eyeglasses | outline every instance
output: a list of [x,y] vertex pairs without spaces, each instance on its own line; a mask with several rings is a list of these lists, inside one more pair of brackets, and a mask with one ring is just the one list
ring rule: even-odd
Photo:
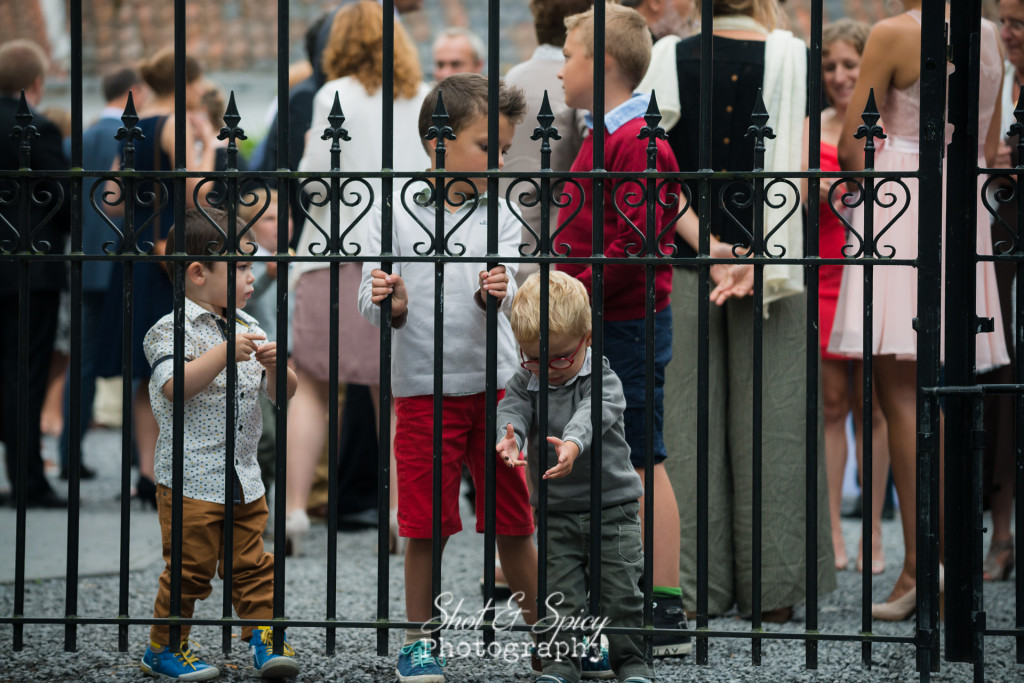
[[[586,338],[585,336],[580,339],[579,344],[570,356],[566,357],[557,357],[549,359],[548,368],[555,370],[563,370],[572,366],[576,356],[582,347]],[[521,367],[531,371],[540,371],[541,365],[539,360],[527,360],[523,354],[522,350],[520,347]]]

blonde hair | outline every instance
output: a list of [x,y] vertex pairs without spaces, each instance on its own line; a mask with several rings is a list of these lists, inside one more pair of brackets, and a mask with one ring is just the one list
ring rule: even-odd
[[[778,0],[713,0],[713,16],[725,16],[742,15],[749,16],[770,31],[785,26],[785,19]],[[695,0],[695,11],[699,14],[704,0]]]
[[845,42],[855,49],[858,55],[862,55],[870,29],[867,23],[847,18],[843,18],[828,24],[822,29],[822,53],[827,53],[832,45],[837,42]]
[[[553,271],[549,273],[548,321],[550,334],[557,335],[582,336],[591,332],[591,311],[588,294],[583,284],[575,278],[561,271]],[[530,275],[516,293],[509,316],[512,329],[517,342],[527,343],[539,340],[541,327],[540,272]]]
[[[645,76],[651,58],[652,40],[651,34],[643,17],[636,10],[616,4],[605,3],[605,53],[616,61],[623,73],[630,81],[630,88],[635,88]],[[586,57],[594,57],[594,35],[595,25],[594,8],[584,12],[567,17],[565,23],[567,34],[575,30],[579,31],[577,38],[584,47]]]
[[[361,0],[355,3],[343,6],[337,13],[331,26],[328,44],[323,53],[323,69],[329,80],[351,75],[361,83],[369,94],[374,94],[383,84],[383,11],[380,4],[372,0]],[[396,22],[394,26],[394,80],[393,97],[409,99],[415,96],[422,77],[422,73],[416,49],[402,25]]]

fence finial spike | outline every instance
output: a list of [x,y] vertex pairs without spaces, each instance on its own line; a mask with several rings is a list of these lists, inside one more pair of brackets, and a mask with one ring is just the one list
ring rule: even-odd
[[335,147],[339,140],[349,141],[351,139],[347,131],[343,126],[344,122],[346,118],[342,110],[339,93],[335,91],[335,95],[331,110],[328,116],[329,125],[324,131],[320,139],[333,141],[332,151],[335,151]]
[[541,105],[537,115],[538,126],[533,130],[530,140],[541,140],[541,169],[550,169],[551,139],[560,141],[561,137],[557,129],[553,124],[555,119],[550,103],[547,90],[545,89]]
[[19,163],[21,168],[30,168],[31,145],[30,140],[39,136],[36,126],[32,124],[34,117],[28,105],[24,90],[22,90],[17,110],[15,116],[15,124],[11,130],[10,137],[20,140],[19,147]]
[[22,89],[20,95],[18,106],[15,116],[15,120],[22,129],[30,125],[34,117],[28,105],[24,89]]
[[882,128],[877,123],[880,117],[874,97],[874,89],[871,88],[861,117],[864,123],[859,126],[854,136],[856,138],[865,138],[865,168],[873,168],[875,148],[874,139],[883,139],[887,137]]
[[229,94],[229,100],[223,118],[228,128],[232,128],[237,127],[241,120],[236,104],[234,92],[232,89]]
[[439,91],[437,101],[431,118],[433,125],[429,128],[425,137],[429,140],[437,138],[439,147],[444,148],[444,139],[454,140],[455,136],[451,128],[447,123],[450,118],[446,110],[444,103],[443,93]]
[[643,127],[637,137],[640,139],[648,138],[650,140],[649,144],[649,148],[655,144],[656,139],[664,139],[667,137],[663,128],[659,125],[662,118],[657,102],[655,93],[652,91],[648,107],[644,116],[644,120],[647,125]]

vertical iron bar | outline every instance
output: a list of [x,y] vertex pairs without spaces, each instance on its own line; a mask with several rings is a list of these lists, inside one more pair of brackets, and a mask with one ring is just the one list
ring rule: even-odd
[[[18,181],[18,229],[22,242],[14,248],[23,255],[18,261],[18,358],[22,360],[18,367],[17,380],[19,396],[28,397],[28,354],[30,349],[29,330],[30,310],[29,273],[30,263],[28,255],[31,249],[31,201],[30,196],[31,178],[22,176]],[[8,453],[5,457],[17,459],[16,480],[13,484],[16,497],[15,590],[13,616],[24,617],[26,518],[27,497],[26,490],[28,459],[28,401],[19,401],[16,413],[17,417],[18,447],[16,453]],[[32,133],[26,130],[19,149],[20,157],[19,167],[29,169],[31,149],[29,138]],[[20,652],[23,647],[23,623],[15,622],[13,628],[13,649]],[[28,111],[24,91],[21,91],[21,107]],[[30,114],[25,125],[26,129],[32,119]]]
[[917,367],[918,437],[916,483],[917,501],[917,595],[915,640],[919,675],[922,681],[930,680],[932,653],[938,642],[938,576],[932,569],[938,562],[938,530],[932,520],[938,511],[938,400],[934,397],[926,397],[920,388],[939,386],[941,261],[942,229],[942,206],[932,198],[942,194],[944,139],[944,105],[946,101],[945,3],[940,0],[924,0],[922,8],[920,153],[918,212],[918,269]]
[[[1020,199],[1024,194],[1024,122],[1015,110],[1017,143],[1017,161],[1015,177],[1014,197],[1018,197],[1014,254],[1017,258],[1014,285],[1015,302],[1013,338],[1015,342],[1013,351],[1014,367],[1014,382],[1019,385],[1024,383],[1024,336],[1019,332],[1024,324],[1024,261],[1021,257],[1024,253],[1024,202]],[[1024,491],[1024,394],[1016,393],[1014,397],[1014,491]],[[1024,600],[1020,596],[1024,595],[1024,571],[1018,570],[1015,577],[1015,593],[1017,597],[1015,611],[1015,626],[1018,634],[1015,638],[1016,664],[1024,664]],[[1016,504],[1014,528],[1019,530],[1024,529],[1024,505]],[[1024,542],[1015,544],[1015,563],[1017,567],[1024,567]],[[1024,95],[1018,95],[1018,112],[1024,102]],[[1014,135],[1014,126],[1009,129]]]
[[[493,624],[494,612],[492,601],[495,570],[495,458],[493,454],[492,435],[496,434],[497,376],[497,327],[498,301],[484,292],[486,304],[485,431],[483,460],[485,465],[485,529],[484,542],[485,624]],[[488,0],[488,62],[487,66],[488,86],[488,169],[499,170],[499,158],[502,153],[499,135],[499,100],[498,96],[500,53],[500,4],[498,0]],[[498,234],[499,180],[495,175],[487,174],[487,255],[495,258],[486,262],[488,272],[499,265],[497,257],[499,246]],[[484,627],[483,638],[485,646],[494,642],[494,628]]]
[[[286,537],[284,532],[286,516],[286,496],[279,494],[287,489],[287,381],[278,381],[274,398],[276,431],[275,456],[274,537],[274,575],[273,616],[275,621],[284,618],[286,585],[285,578]],[[278,101],[277,171],[289,170],[289,134],[290,130],[288,73],[287,56],[289,52],[289,0],[277,0],[277,46],[278,54],[277,77]],[[276,302],[277,368],[287,368],[287,352],[289,347],[288,288],[288,272],[289,260],[278,261]],[[288,255],[290,195],[294,186],[289,176],[280,176],[277,181],[278,195],[278,219],[277,254]],[[280,640],[275,628],[274,643]]]
[[[984,521],[983,502],[985,443],[984,414],[984,396],[980,393],[969,398],[971,416],[970,449],[968,460],[971,468],[969,497],[972,504],[971,517],[972,527],[969,539],[970,552],[969,556],[973,561],[970,582],[972,601],[970,619],[974,676],[975,683],[984,683],[984,642],[987,617],[982,599],[983,589],[983,580],[980,562],[984,551]],[[976,35],[972,48],[979,47],[976,38],[981,36]],[[975,268],[971,268],[970,272],[973,278]]]
[[[946,190],[945,311],[945,382],[953,387],[974,384],[976,317],[976,236],[978,195],[977,191],[978,111],[979,91],[978,73],[980,52],[979,38],[980,2],[957,2],[951,6],[950,41],[955,68],[948,78],[948,120],[955,128],[948,149]],[[962,483],[955,494],[934,501],[943,503],[947,538],[972,538],[980,530],[975,526],[971,459],[972,401],[956,394],[944,398],[944,481]],[[974,650],[973,613],[980,608],[980,595],[973,590],[972,573],[981,573],[980,556],[974,557],[972,543],[952,543],[945,547],[945,569],[950,589],[946,595],[946,658],[950,661],[974,662],[978,653]]]
[[[69,472],[68,485],[68,511],[65,615],[67,619],[75,619],[78,609],[78,587],[80,512],[81,432],[82,412],[81,408],[82,380],[81,373],[82,351],[82,262],[75,260],[70,263],[70,330],[69,403],[69,447],[67,467]],[[71,168],[82,168],[82,87],[82,11],[81,0],[71,0],[69,7],[71,50],[71,101],[72,123],[71,146]],[[83,252],[83,179],[79,176],[70,180],[71,240],[70,251],[77,254]],[[65,624],[64,648],[67,653],[77,651],[77,629],[72,621]]]
[[[604,177],[596,174],[593,178],[592,269],[592,357],[596,366],[591,375],[591,415],[593,434],[601,434],[603,402],[603,380],[600,363],[604,355],[604,304],[603,300],[604,268],[602,261],[604,246],[603,222],[604,208]],[[601,480],[603,448],[601,439],[594,438],[591,447],[590,561],[590,614],[596,615],[602,614],[601,601],[602,570],[601,565]],[[604,2],[595,2],[594,7],[594,85],[593,118],[594,122],[593,170],[599,173],[604,170],[605,117],[605,20],[606,10]],[[650,562],[651,547],[645,549],[645,564]]]
[[[328,619],[336,618],[337,552],[337,474],[339,411],[339,365],[338,361],[340,304],[339,298],[340,276],[340,264],[337,260],[330,262],[330,292],[328,346],[328,494],[327,517],[328,534],[327,542],[326,613]],[[341,233],[340,219],[341,189],[341,178],[333,174],[330,181],[330,236],[328,248],[330,254],[336,256],[340,253]],[[329,117],[330,127],[324,134],[325,139],[330,134],[332,141],[330,152],[332,174],[340,172],[340,139],[348,139],[348,135],[340,127],[344,120],[340,113],[340,101],[336,93],[333,111]],[[336,632],[335,628],[328,628],[326,634],[326,652],[332,656],[335,651]]]
[[[552,189],[552,182],[545,172],[551,172],[551,151],[549,137],[555,137],[551,133],[551,125],[554,120],[546,93],[537,119],[540,126],[535,131],[532,139],[541,139],[540,217],[539,233],[540,277],[540,309],[541,313],[539,347],[540,361],[537,421],[539,435],[548,435],[548,401],[550,281],[551,232],[550,228]],[[537,608],[536,615],[538,622],[546,617],[547,577],[547,559],[548,555],[547,536],[547,499],[548,481],[538,475],[537,506],[538,570]],[[543,443],[539,453],[530,456],[537,459],[539,473],[546,472],[548,465],[548,447]]]
[[[181,616],[181,598],[184,456],[184,382],[174,382],[172,399],[173,407],[171,553],[170,616],[174,618]],[[185,89],[186,13],[185,0],[174,0],[175,131],[174,176],[174,223],[183,226],[186,207],[186,178],[179,173],[184,171],[187,157],[186,140],[186,96]],[[180,263],[175,273],[174,319],[174,376],[182,377],[184,373],[184,296],[185,290],[184,263]],[[172,622],[170,629],[170,648],[176,651],[180,645],[180,626]],[[185,230],[175,230],[175,253],[185,253]],[[154,139],[155,154],[159,154],[159,141]]]
[[[752,413],[752,514],[751,543],[752,547],[751,588],[752,599],[751,630],[755,634],[762,629],[761,605],[762,527],[763,484],[762,471],[762,450],[763,428],[762,418],[763,396],[763,331],[764,321],[763,282],[764,278],[763,265],[755,262],[752,319],[753,334]],[[755,259],[767,259],[764,235],[764,178],[754,178],[753,212],[753,255]],[[764,153],[763,137],[756,140],[754,171],[763,171]],[[762,640],[754,636],[751,643],[752,665],[761,666]]]
[[[435,263],[434,278],[434,336],[433,353],[434,357],[432,435],[432,506],[431,619],[431,636],[434,642],[434,656],[440,655],[440,634],[439,621],[440,613],[436,598],[440,592],[442,539],[441,513],[443,452],[443,364],[444,282],[444,262],[440,259],[446,255],[445,216],[446,210],[446,179],[439,173],[435,178],[435,217],[432,253],[438,259]],[[445,139],[456,139],[451,128],[447,125],[448,117],[441,93],[439,93],[433,121],[437,142],[435,149],[435,168],[443,172],[445,165]]]
[[[391,387],[391,297],[381,303],[379,382],[378,451],[378,556],[377,615],[378,624],[389,619],[389,591],[390,559],[384,548],[388,547],[390,517],[391,409],[392,402]],[[383,33],[382,130],[389,131],[394,129],[394,97],[387,95],[394,90],[394,0],[383,0]],[[383,260],[385,255],[392,253],[392,237],[394,180],[392,176],[384,176],[381,181],[381,268],[388,273],[392,273],[392,263]],[[392,142],[386,134],[382,139],[382,168],[390,169],[394,167]],[[377,628],[377,656],[387,656],[388,628]]]
[[[863,283],[862,369],[862,459],[864,470],[862,474],[862,510],[866,510],[861,522],[863,542],[870,548],[871,528],[871,511],[873,507],[873,490],[870,485],[873,475],[873,443],[872,439],[873,385],[873,262],[876,253],[874,232],[875,178],[867,177],[864,181],[864,204]],[[874,144],[878,117],[872,88],[863,117],[865,124],[858,129],[857,135],[866,137],[864,170],[874,170],[874,157],[876,148]],[[871,564],[869,560],[862,564],[862,614],[862,633],[870,633],[872,629],[872,593]],[[864,640],[861,645],[862,662],[866,669],[871,669],[871,641]]]
[[[818,464],[820,340],[819,315],[819,266],[812,261],[805,269],[807,292],[805,387],[807,387],[805,422],[805,598],[806,605],[805,633],[818,632]],[[809,118],[808,155],[808,168],[820,171],[822,79],[822,1],[811,2],[811,20],[807,99]],[[812,259],[820,257],[820,177],[814,176],[807,180],[807,206],[806,255]],[[818,657],[818,640],[808,638],[805,642],[805,665],[807,669],[817,669]]]
[[[237,227],[237,177],[230,177],[223,180],[224,186],[227,217],[227,224],[224,248],[225,259],[224,268],[227,286],[225,315],[226,319],[226,373],[224,481],[224,515],[222,541],[223,545],[222,614],[223,619],[230,619],[232,615],[234,528],[234,506],[236,482],[235,458],[238,417],[237,407],[238,391],[238,376],[235,349],[237,336],[236,323],[236,261],[231,259],[238,254]],[[231,649],[232,626],[226,623],[222,628],[222,650],[226,655]],[[245,504],[244,493],[239,484],[240,501]],[[229,161],[229,167],[233,169],[234,165]]]
[[[698,282],[697,349],[698,353],[696,502],[698,523],[696,540],[697,560],[696,592],[697,596],[697,633],[708,629],[709,551],[709,453],[710,303],[710,266],[698,260]],[[713,18],[713,4],[705,1],[702,5],[701,39],[700,92],[707,94],[699,99],[700,112],[699,157],[699,256],[707,256],[710,251],[711,194],[710,177],[712,172],[711,145],[712,136]],[[697,665],[707,666],[709,662],[709,638],[697,635]]]
[[[131,464],[133,448],[133,379],[131,334],[133,326],[132,314],[134,295],[134,261],[124,260],[122,276],[123,289],[121,342],[122,346],[122,407],[120,513],[119,601],[118,616],[129,617],[128,573],[129,569]],[[125,240],[118,254],[137,253],[135,205],[138,184],[133,174],[124,178],[122,197],[125,212],[124,231]],[[134,170],[134,145],[130,131],[125,147],[124,170]],[[118,627],[118,648],[122,653],[128,650],[128,627],[123,624]],[[132,118],[127,110],[121,121],[127,126]]]

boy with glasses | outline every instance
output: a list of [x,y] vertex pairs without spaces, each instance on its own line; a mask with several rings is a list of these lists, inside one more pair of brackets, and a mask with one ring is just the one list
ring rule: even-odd
[[[520,346],[521,370],[507,383],[505,396],[498,406],[497,456],[509,469],[526,465],[520,450],[528,439],[532,485],[531,502],[536,508],[540,478],[551,480],[547,490],[547,579],[551,594],[546,602],[557,609],[559,620],[585,613],[590,586],[589,541],[591,496],[599,493],[591,490],[591,443],[600,438],[602,446],[601,471],[601,616],[611,626],[642,627],[643,597],[638,585],[644,562],[640,536],[639,499],[643,492],[640,479],[630,461],[630,448],[625,437],[624,412],[626,405],[621,383],[605,358],[591,358],[591,310],[585,285],[568,274],[556,271],[549,274],[549,294],[546,312],[540,302],[540,273],[529,276],[518,292],[510,311],[511,328]],[[575,683],[583,676],[581,656],[592,657],[579,634],[558,630],[549,641],[538,644],[543,663],[543,673],[537,683]],[[612,669],[622,683],[646,683],[654,677],[645,660],[641,635],[608,635],[608,655]],[[599,434],[594,434],[590,373],[602,371],[602,419]],[[538,433],[538,400],[543,390],[547,397],[547,435]],[[548,315],[548,359],[540,358],[541,317]],[[543,361],[547,361],[546,391],[539,385]],[[547,463],[540,458],[542,448],[547,448]]]

